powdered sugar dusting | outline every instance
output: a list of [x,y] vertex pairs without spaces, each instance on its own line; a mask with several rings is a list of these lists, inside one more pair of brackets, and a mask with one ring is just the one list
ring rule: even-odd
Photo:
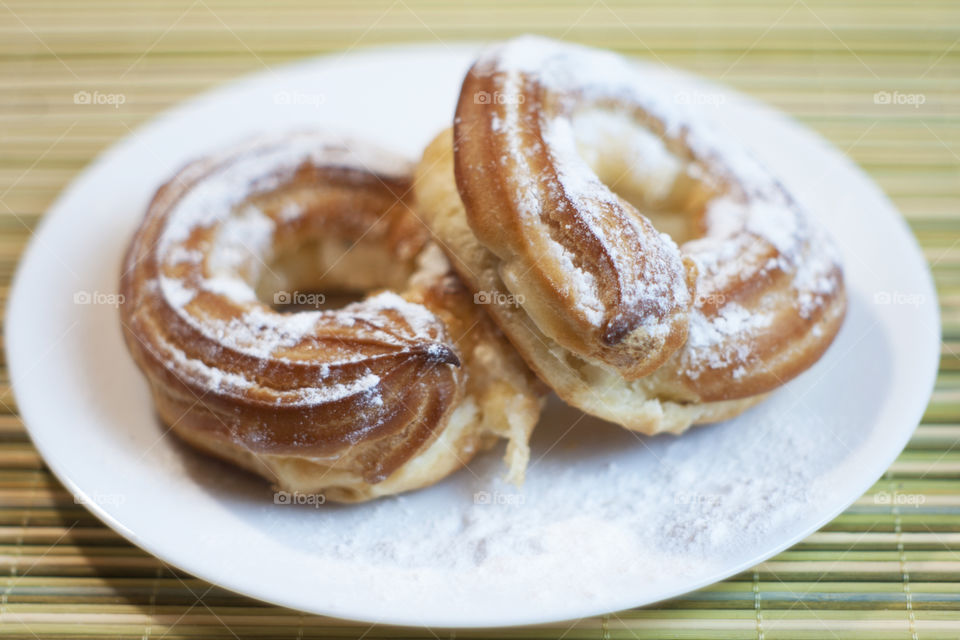
[[[372,572],[375,595],[389,596],[384,576],[405,575],[410,589],[430,590],[441,576],[469,575],[471,584],[488,584],[495,591],[529,583],[530,574],[541,576],[543,587],[525,596],[536,599],[551,591],[553,583],[583,585],[577,596],[588,601],[609,591],[622,580],[643,575],[644,582],[662,587],[679,576],[707,572],[729,549],[751,550],[829,495],[829,487],[817,480],[841,453],[828,426],[815,418],[794,413],[784,416],[778,407],[757,411],[751,421],[739,420],[675,440],[654,439],[642,448],[630,435],[588,418],[570,431],[571,415],[557,404],[548,408],[545,425],[533,436],[533,455],[542,464],[520,489],[497,479],[495,455],[471,463],[472,474],[463,474],[444,487],[365,505],[364,510],[341,515],[335,527],[321,524],[309,541],[311,550],[326,560],[351,562],[355,571]],[[439,512],[430,507],[439,501],[449,507]],[[384,535],[384,522],[393,531],[404,535]],[[599,463],[615,452],[616,462]],[[771,447],[790,456],[769,455]],[[285,531],[278,521],[274,530]],[[603,578],[583,581],[583,576]]]
[[[353,397],[364,406],[382,407],[381,377],[362,364],[366,356],[362,350],[350,347],[351,335],[362,331],[364,339],[401,350],[440,337],[437,318],[424,307],[407,302],[396,294],[384,293],[338,311],[275,312],[259,301],[253,286],[272,258],[277,222],[251,202],[253,196],[283,187],[303,165],[345,167],[403,177],[410,167],[403,160],[354,142],[318,134],[301,134],[287,137],[258,140],[188,168],[179,178],[191,186],[169,209],[157,248],[162,275],[156,289],[181,321],[206,338],[200,357],[190,357],[176,344],[162,340],[163,356],[178,373],[198,381],[206,388],[239,393],[259,390],[283,405],[312,405]],[[333,336],[322,351],[325,361],[314,381],[291,389],[262,388],[261,368],[269,362],[296,366],[322,335]],[[262,364],[235,373],[209,365],[225,350]],[[294,202],[279,208],[279,221],[287,221],[304,213]],[[220,301],[213,307],[196,308],[189,306],[201,292]],[[401,332],[382,315],[387,308],[407,325]],[[196,248],[198,231],[205,233],[205,251]],[[349,376],[340,370],[351,364]]]
[[362,311],[355,316],[359,318],[364,318],[383,322],[379,318],[381,312],[389,310],[400,315],[415,334],[422,335],[431,335],[436,329],[436,317],[424,306],[407,301],[397,294],[390,291],[384,291],[365,300],[362,305]]
[[[728,303],[715,314],[708,316],[696,308],[692,313],[686,350],[687,362],[691,365],[687,374],[695,380],[703,368],[718,369],[746,362],[751,351],[750,339],[758,330],[768,328],[772,322],[772,315],[768,313],[752,313],[737,303]],[[742,367],[737,367],[734,371],[734,379],[742,377],[746,370]]]
[[201,286],[203,290],[227,297],[232,301],[236,303],[252,302],[256,300],[256,295],[252,287],[243,280],[233,277],[224,277],[220,276],[204,280]]
[[[665,138],[682,137],[696,157],[714,161],[742,190],[734,202],[726,201],[712,217],[736,215],[738,229],[745,221],[750,231],[769,240],[786,258],[794,260],[803,249],[803,217],[773,175],[739,142],[727,139],[722,129],[690,105],[677,101],[673,91],[654,75],[642,75],[623,58],[611,53],[534,36],[523,36],[488,51],[479,63],[516,77],[522,74],[534,77],[551,92],[574,94],[585,103],[622,102],[638,106],[659,121]],[[577,115],[577,124],[581,137],[590,137],[589,129],[602,132],[611,126],[623,136],[630,136],[640,156],[636,169],[662,185],[670,183],[663,179],[678,172],[677,159],[651,146],[633,133],[625,124],[628,119],[623,112],[587,109],[586,117]],[[579,169],[564,178],[596,195],[602,185],[595,176],[583,171],[582,160]],[[547,125],[563,128],[571,126],[569,120],[562,118]],[[571,150],[567,149],[563,156],[569,159]]]
[[[542,134],[565,191],[583,206],[582,219],[590,222],[589,210],[616,202],[616,197],[592,169],[610,162],[610,156],[621,157],[624,172],[652,206],[669,193],[680,176],[703,183],[708,192],[715,192],[703,212],[708,238],[686,243],[680,250],[701,265],[700,284],[712,279],[713,290],[722,290],[722,284],[759,268],[744,257],[764,245],[776,251],[775,263],[758,269],[766,274],[775,269],[789,275],[793,304],[799,317],[810,318],[842,287],[837,251],[777,180],[738,139],[732,139],[697,106],[677,100],[675,91],[654,73],[642,74],[624,59],[612,53],[527,35],[487,50],[476,65],[479,69],[505,77],[503,88],[508,97],[531,81],[550,94],[549,104],[561,106],[540,109]],[[738,305],[718,306],[708,312],[697,306],[691,315],[690,342],[686,349],[692,377],[699,376],[700,367],[719,368],[740,364],[732,370],[743,375],[750,352],[747,340],[772,325],[771,315],[755,310],[747,320]],[[632,302],[655,300],[663,307],[684,305],[685,288],[670,282],[681,253],[671,241],[636,248],[638,256],[661,251],[642,278],[645,286],[626,287]],[[592,312],[600,296],[591,296],[595,283],[578,275],[574,260],[561,254],[555,258],[568,266],[583,307]],[[493,127],[515,147],[521,142],[509,133],[516,130],[518,108],[503,108]],[[644,114],[644,123],[637,116],[637,109]]]
[[184,308],[195,296],[195,291],[185,286],[182,280],[166,277],[161,277],[160,282],[160,290],[162,295],[176,308]]
[[[579,154],[573,124],[568,117],[545,118],[520,108],[526,78],[520,73],[508,73],[503,76],[502,94],[506,97],[507,107],[491,115],[490,130],[502,143],[504,152],[500,159],[510,176],[512,205],[526,225],[535,227],[520,240],[529,244],[531,253],[550,260],[567,279],[563,288],[572,301],[571,308],[591,325],[600,327],[605,321],[618,322],[625,309],[642,314],[637,320],[650,334],[663,333],[662,320],[689,304],[689,292],[682,277],[683,270],[677,246],[633,219],[624,219],[623,224],[630,226],[630,233],[611,233],[609,217],[621,209],[621,201],[589,168]],[[574,224],[582,226],[593,241],[599,242],[605,255],[615,268],[603,271],[619,279],[616,283],[600,285],[597,264],[586,262],[569,244],[568,238]],[[560,182],[545,180],[539,168],[538,156],[548,152]],[[510,58],[513,45],[524,50],[527,43],[520,39],[498,53]],[[643,255],[643,273],[626,267],[636,262],[632,255]],[[576,214],[566,223],[559,202],[573,208]],[[519,131],[536,132],[539,128],[545,149],[538,140],[519,135]],[[554,68],[546,62],[536,73],[548,73]],[[517,71],[508,64],[497,66],[497,70]],[[478,67],[500,64],[480,59]],[[620,311],[613,312],[609,307],[614,299]],[[545,214],[552,219],[548,226],[541,222]],[[601,286],[616,288],[616,293],[601,290]],[[566,225],[559,232],[549,225]]]
[[[594,237],[603,238],[607,232],[601,228],[603,215],[590,215],[599,207],[620,207],[620,200],[595,174],[580,155],[572,120],[560,116],[545,123],[542,136],[549,149],[566,195],[580,208],[581,220],[587,225]],[[620,289],[625,304],[631,307],[642,307],[657,311],[641,319],[641,324],[655,329],[659,318],[670,314],[672,310],[686,306],[689,302],[689,292],[682,279],[675,275],[682,270],[678,246],[666,235],[655,233],[654,240],[633,248],[636,254],[645,257],[642,276],[639,280],[621,283]],[[600,305],[593,280],[580,275],[581,286],[575,288],[583,300],[582,305]],[[628,218],[623,222],[634,227],[636,237],[643,240],[645,235],[638,222]],[[604,247],[617,260],[622,260],[619,247],[611,242]],[[574,273],[590,275],[582,269],[574,268]]]
[[237,280],[256,281],[265,265],[272,257],[272,246],[276,223],[251,203],[240,204],[227,218],[217,222],[217,229],[208,254],[205,267],[208,273],[223,280],[232,277]]

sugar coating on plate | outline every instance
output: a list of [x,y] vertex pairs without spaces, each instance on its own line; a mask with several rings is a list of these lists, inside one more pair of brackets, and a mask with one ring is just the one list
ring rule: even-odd
[[[557,598],[608,599],[621,579],[643,575],[649,588],[672,583],[678,576],[709,573],[724,566],[717,552],[748,554],[788,523],[829,499],[834,485],[825,472],[844,451],[829,428],[812,416],[781,416],[780,408],[756,413],[755,419],[721,427],[721,431],[654,445],[651,454],[618,456],[618,462],[576,465],[577,447],[564,439],[546,455],[546,467],[531,475],[524,491],[492,479],[488,460],[472,464],[475,475],[462,478],[452,496],[453,507],[422,516],[431,500],[443,500],[445,496],[409,496],[372,505],[366,514],[344,514],[336,525],[324,526],[319,516],[316,535],[304,534],[313,553],[325,560],[348,563],[355,578],[369,580],[370,595],[392,600],[391,591],[404,579],[409,593],[429,594],[444,580],[455,593],[460,587],[448,583],[451,572],[470,577],[470,591],[509,591],[535,575],[541,587],[524,596],[534,601],[550,602]],[[633,442],[604,435],[596,445],[586,443],[587,431],[601,427],[592,423],[572,430],[568,438],[581,443],[592,456],[601,455],[605,448],[631,450]],[[293,525],[283,513],[269,520],[276,531]],[[534,444],[534,460],[552,445],[548,437]],[[768,455],[770,444],[791,452],[790,457]],[[384,527],[406,533],[400,537],[383,535]],[[554,439],[568,429],[565,423],[552,430]]]

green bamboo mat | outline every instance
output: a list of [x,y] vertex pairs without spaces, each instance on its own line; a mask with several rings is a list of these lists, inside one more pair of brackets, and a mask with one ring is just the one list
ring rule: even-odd
[[[0,0],[0,298],[5,300],[10,276],[33,228],[59,191],[99,152],[160,111],[219,82],[301,57],[383,43],[501,38],[528,30],[616,49],[716,78],[785,110],[832,141],[866,169],[903,211],[931,263],[940,297],[944,330],[940,376],[925,418],[908,447],[879,483],[841,516],[797,546],[737,577],[657,606],[540,627],[478,631],[389,628],[314,617],[252,601],[174,571],[104,528],[51,477],[25,434],[3,370],[0,387],[0,635],[29,638],[254,638],[265,637],[542,638],[960,638],[960,351],[960,4],[953,2],[750,0],[721,4],[697,0],[645,2],[590,0],[583,4],[521,0],[510,3],[435,0],[226,2],[215,0],[142,1]],[[123,95],[122,106],[75,104],[75,92]],[[911,495],[919,505],[892,506],[885,498],[895,493]],[[878,95],[895,96],[888,105]]]

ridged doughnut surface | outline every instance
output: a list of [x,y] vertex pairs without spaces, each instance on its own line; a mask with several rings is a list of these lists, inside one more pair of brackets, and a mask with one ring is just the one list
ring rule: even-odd
[[[570,117],[605,96],[584,92],[574,78],[554,82],[549,74],[558,58],[549,56],[541,40],[518,40],[479,60],[468,73],[461,91],[454,128],[457,145],[455,160],[457,182],[470,225],[480,241],[500,258],[499,274],[508,288],[525,299],[524,308],[543,331],[569,350],[613,367],[632,379],[654,371],[685,339],[693,278],[675,243],[601,182],[579,156]],[[566,70],[566,62],[555,65]]]
[[[498,433],[512,438],[512,472],[522,476],[526,440],[539,412],[539,393],[530,374],[471,299],[410,209],[410,167],[404,160],[358,142],[317,134],[300,134],[262,140],[189,165],[158,191],[129,249],[122,278],[122,322],[129,348],[151,382],[159,414],[179,435],[196,446],[258,472],[290,490],[324,492],[332,499],[357,500],[425,485],[459,467]],[[388,288],[337,310],[326,310],[316,290],[360,292]],[[499,382],[491,379],[475,365],[480,356],[491,361],[505,373]],[[286,311],[287,302],[313,301],[315,309]],[[517,415],[511,423],[501,412],[511,403]]]

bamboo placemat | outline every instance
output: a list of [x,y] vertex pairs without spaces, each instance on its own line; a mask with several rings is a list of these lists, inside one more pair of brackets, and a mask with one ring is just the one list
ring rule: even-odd
[[[10,277],[34,226],[61,189],[99,152],[160,111],[219,82],[301,57],[383,43],[499,38],[528,31],[604,46],[683,68],[729,84],[785,110],[832,141],[869,172],[905,214],[931,263],[940,297],[944,330],[940,376],[926,415],[908,447],[879,483],[841,516],[797,546],[737,577],[654,607],[540,627],[456,633],[461,638],[934,638],[960,638],[960,335],[960,4],[953,2],[746,0],[722,5],[700,0],[549,2],[530,0],[494,4],[432,0],[231,2],[216,0],[142,1],[0,0],[0,294],[5,302]],[[234,595],[172,570],[103,527],[51,477],[25,434],[4,371],[0,394],[0,635],[37,638],[453,637],[449,630],[376,627],[304,615]],[[114,104],[83,104],[82,93],[113,97]]]

